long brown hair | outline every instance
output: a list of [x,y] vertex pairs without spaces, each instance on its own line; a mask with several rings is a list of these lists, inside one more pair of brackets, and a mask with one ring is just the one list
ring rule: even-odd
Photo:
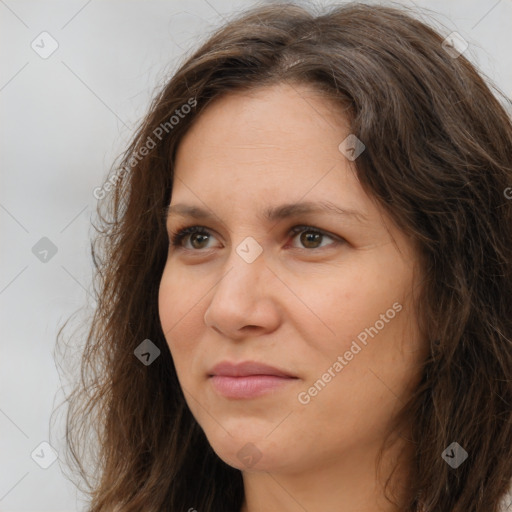
[[[239,512],[243,498],[242,472],[224,463],[211,449],[204,434],[187,407],[159,321],[157,294],[169,247],[164,215],[172,193],[174,156],[181,138],[210,102],[231,91],[281,83],[313,85],[347,108],[352,131],[367,147],[355,163],[362,188],[384,208],[420,250],[425,279],[417,308],[422,332],[431,345],[420,385],[401,413],[413,422],[414,473],[403,510],[407,512],[495,512],[512,479],[512,197],[512,122],[495,94],[464,56],[449,55],[442,36],[402,9],[354,4],[332,7],[319,14],[290,3],[253,9],[222,27],[184,62],[156,96],[135,137],[112,174],[109,186],[99,190],[99,232],[92,247],[96,270],[96,309],[81,360],[81,377],[69,399],[67,439],[70,460],[88,485],[91,511],[162,511]],[[455,470],[440,455],[454,441],[468,453],[468,459]],[[161,354],[147,367],[133,353],[146,338],[159,348]]]

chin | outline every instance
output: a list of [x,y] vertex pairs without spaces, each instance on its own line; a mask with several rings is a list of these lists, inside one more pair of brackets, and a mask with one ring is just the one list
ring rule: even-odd
[[229,434],[219,426],[214,435],[207,435],[207,439],[215,453],[227,464],[242,471],[274,471],[282,465],[282,458],[286,452],[290,453],[291,445],[288,450],[282,440],[277,438],[272,440],[267,437],[272,429],[256,429],[253,424],[251,429],[247,423],[243,426],[241,425],[239,430],[226,429],[233,435]]

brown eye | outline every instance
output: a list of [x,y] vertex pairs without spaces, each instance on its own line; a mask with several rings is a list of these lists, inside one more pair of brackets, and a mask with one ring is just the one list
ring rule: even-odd
[[[291,233],[294,239],[299,235],[300,246],[296,246],[297,248],[310,249],[319,249],[328,245],[335,245],[337,242],[337,238],[315,228],[304,226],[297,226],[292,229]],[[329,244],[323,243],[325,239],[330,240],[334,243]]]
[[203,249],[207,244],[207,240],[208,242],[209,235],[204,234],[200,233],[195,233],[190,236],[190,242],[193,248],[196,249]]
[[319,233],[309,231],[305,231],[301,233],[300,238],[301,243],[307,248],[317,248],[321,242],[323,235]]
[[170,240],[173,247],[181,248],[189,250],[199,250],[207,248],[208,242],[212,236],[211,233],[201,226],[192,226],[177,231],[176,233],[170,235]]

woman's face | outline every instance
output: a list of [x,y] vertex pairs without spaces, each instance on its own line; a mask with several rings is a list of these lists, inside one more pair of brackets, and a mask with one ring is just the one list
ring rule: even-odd
[[[417,290],[416,255],[409,241],[365,193],[357,181],[351,154],[338,148],[350,133],[343,113],[310,87],[281,85],[228,94],[210,105],[183,138],[177,152],[168,228],[171,234],[185,227],[202,226],[198,233],[186,233],[169,251],[158,298],[161,322],[189,408],[217,454],[227,463],[242,470],[299,471],[349,457],[366,457],[380,446],[385,430],[418,380],[419,366],[425,355],[411,304]],[[253,363],[268,365],[275,369],[256,367]]]

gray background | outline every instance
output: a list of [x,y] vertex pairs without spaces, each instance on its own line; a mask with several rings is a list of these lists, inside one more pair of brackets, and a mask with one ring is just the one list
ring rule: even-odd
[[[87,302],[91,277],[91,262],[89,252],[90,222],[98,200],[92,195],[95,187],[101,186],[115,157],[121,152],[145,112],[155,87],[173,70],[186,51],[226,18],[255,2],[227,0],[161,1],[67,0],[61,2],[0,0],[0,131],[0,229],[2,235],[0,281],[1,348],[0,369],[0,511],[74,511],[83,509],[78,492],[62,473],[60,458],[45,470],[39,465],[51,462],[49,449],[39,443],[51,441],[56,452],[61,452],[62,415],[51,422],[52,411],[60,403],[65,380],[56,367],[53,354],[57,329],[66,318]],[[445,35],[456,29],[470,44],[465,54],[512,99],[512,0],[439,1],[402,1],[404,5],[433,9]],[[34,40],[40,52],[51,49],[49,36],[38,36],[45,30],[59,45],[55,52],[45,60],[30,46]],[[58,251],[44,253],[46,236]]]

